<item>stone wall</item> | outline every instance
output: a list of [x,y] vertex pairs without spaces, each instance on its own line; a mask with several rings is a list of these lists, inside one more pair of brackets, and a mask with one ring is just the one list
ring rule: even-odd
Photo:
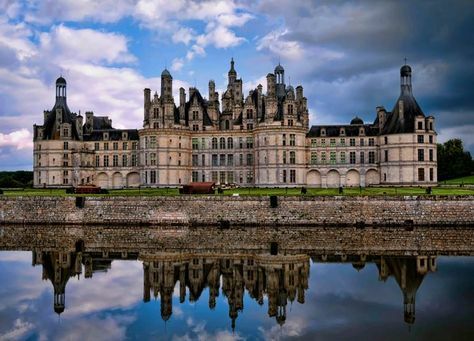
[[178,196],[162,197],[86,197],[82,198],[70,197],[0,197],[0,224],[67,224],[90,225],[110,224],[125,225],[155,225],[164,226],[175,225],[198,226],[331,226],[433,226],[474,225],[474,196],[460,196],[442,197],[438,196],[422,197],[311,197],[297,196],[277,197],[276,207],[271,207],[271,198],[246,196],[237,197],[223,196]]

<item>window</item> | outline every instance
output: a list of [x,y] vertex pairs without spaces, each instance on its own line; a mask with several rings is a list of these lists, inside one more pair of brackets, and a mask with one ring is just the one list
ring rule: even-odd
[[118,142],[113,142],[113,150],[118,150]]
[[95,143],[94,146],[94,148],[96,151],[99,150],[99,145],[100,147],[99,143]]
[[253,148],[253,137],[248,137],[247,136],[246,141],[247,148]]
[[157,122],[153,122],[153,127],[154,129],[158,129],[159,127],[159,123]]
[[424,122],[420,121],[416,124],[418,125],[417,129],[422,130],[423,128],[423,123]]
[[317,164],[317,153],[315,152],[311,152],[311,164]]
[[233,139],[232,137],[228,137],[227,142],[227,148],[229,149],[233,149]]
[[113,155],[113,167],[118,167],[118,155]]
[[233,156],[232,154],[228,154],[227,157],[227,165],[229,166],[233,166]]
[[253,154],[247,154],[247,165],[249,166],[253,165]]
[[434,157],[433,156],[433,151],[431,148],[429,151],[429,161],[433,161]]
[[253,110],[251,109],[247,109],[247,119],[253,119]]
[[239,148],[242,149],[243,147],[243,138],[241,137],[239,137]]
[[418,149],[418,161],[424,161],[424,150],[422,149]]
[[63,146],[64,148],[62,149],[67,150],[68,150],[68,142],[64,142]]
[[104,150],[108,150],[109,149],[109,145],[106,141],[104,144]]
[[133,142],[132,145],[132,150],[137,150],[138,148],[138,142]]
[[326,163],[326,152],[322,152],[321,155],[321,163],[324,164]]
[[345,146],[345,139],[343,138],[340,139],[340,144],[341,146]]
[[225,166],[226,160],[226,154],[220,154],[219,157],[219,166]]
[[369,154],[369,163],[375,163],[375,153],[374,151],[370,151]]
[[283,134],[282,137],[282,145],[285,146],[286,146],[286,134]]
[[293,115],[293,105],[289,104],[288,107],[288,113],[289,115]]
[[150,171],[150,183],[155,184],[157,182],[156,179],[156,172],[157,171],[154,170]]
[[199,149],[199,142],[198,138],[192,138],[192,149],[195,150]]
[[287,152],[285,151],[283,151],[283,164],[286,164],[287,162]]
[[317,139],[311,139],[311,147],[315,148],[316,146],[317,148]]
[[100,166],[100,157],[101,156],[97,155],[95,157],[95,166],[98,167]]
[[234,183],[234,173],[232,171],[228,171],[227,174],[227,182],[230,183]]
[[330,152],[330,163],[332,164],[336,164],[336,152]]
[[156,166],[156,153],[150,153],[150,165],[152,166]]
[[430,168],[429,171],[430,181],[434,181],[434,172],[433,168]]
[[239,165],[242,166],[243,164],[243,154],[240,154],[239,157]]
[[287,182],[287,172],[288,171],[284,170],[282,172],[282,182],[285,183]]
[[433,124],[431,121],[429,124],[429,129],[432,130],[433,130]]
[[217,139],[218,138],[212,138],[212,144],[211,148],[213,149],[217,149],[218,144]]
[[212,157],[212,166],[218,166],[218,158],[217,154],[213,154]]
[[192,174],[192,181],[195,182],[199,181],[198,178],[199,180],[199,175],[197,171],[193,171]]
[[330,146],[333,147],[336,145],[336,140],[333,138],[331,138],[330,141]]
[[418,168],[418,181],[425,181],[425,175],[424,168]]
[[326,131],[323,127],[321,130],[321,136],[326,136]]
[[365,163],[365,156],[364,152],[360,152],[360,163],[363,164]]
[[340,162],[344,164],[345,162],[346,164],[346,154],[345,152],[341,152],[340,155]]
[[192,126],[192,130],[195,131],[199,131],[199,125],[197,124],[193,124]]
[[123,150],[128,150],[128,142],[123,142]]
[[253,124],[252,123],[248,123],[247,126],[247,130],[253,130]]
[[321,140],[321,145],[324,146],[326,145],[326,139],[324,138],[322,139]]
[[152,136],[151,135],[150,140],[149,148],[154,149],[156,148],[156,136]]
[[417,142],[420,143],[424,143],[424,135],[417,135]]
[[350,152],[350,164],[355,164],[356,162],[356,153],[354,152]]
[[290,183],[295,183],[296,181],[296,170],[290,170]]
[[364,146],[364,142],[365,142],[363,138],[361,138],[360,141],[360,146]]
[[290,134],[290,146],[295,146],[296,144],[295,134]]
[[68,136],[69,134],[69,129],[68,128],[64,128],[63,131],[63,136]]
[[198,166],[198,155],[192,155],[192,166]]
[[128,165],[128,160],[127,155],[122,155],[122,165],[123,167],[127,167]]
[[218,172],[216,171],[212,171],[211,173],[211,177],[213,182],[217,182],[218,180]]
[[388,162],[388,150],[384,150],[384,162]]
[[351,147],[355,146],[355,140],[356,139],[352,138],[350,140],[350,145]]
[[293,122],[294,122],[293,119],[288,119],[288,126],[293,126],[294,125]]
[[132,162],[131,166],[136,166],[138,165],[138,161],[137,154],[132,154]]
[[253,183],[253,173],[252,171],[248,171],[247,174],[247,183]]
[[197,111],[193,111],[192,114],[192,119],[195,120],[199,120],[199,112]]
[[230,124],[229,120],[226,120],[225,123],[225,129],[228,130],[230,129]]
[[225,171],[221,171],[219,174],[219,178],[221,179],[219,179],[221,184],[225,183],[225,179],[226,173]]
[[369,138],[369,146],[374,146],[375,145],[375,141],[374,138]]
[[109,157],[108,155],[104,155],[103,159],[103,163],[104,167],[108,167],[109,165]]
[[429,143],[432,144],[433,142],[433,136],[431,135],[429,135]]
[[296,153],[294,151],[290,151],[290,164],[296,164]]
[[205,154],[202,154],[201,160],[202,159],[201,161],[203,167],[204,165],[205,167]]

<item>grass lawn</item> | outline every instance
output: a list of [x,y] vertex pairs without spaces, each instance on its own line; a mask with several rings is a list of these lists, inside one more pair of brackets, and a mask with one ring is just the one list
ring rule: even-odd
[[[371,196],[384,195],[388,195],[392,196],[399,195],[426,195],[426,189],[417,187],[387,187],[389,188],[373,187],[359,189],[357,186],[356,188],[344,188],[342,195],[347,196],[367,195]],[[297,195],[301,195],[301,188],[238,188],[234,189],[225,190],[224,193],[218,195],[234,195],[232,194],[259,196],[278,195],[289,195],[293,196]],[[94,194],[86,196],[170,196],[179,195],[178,188],[163,188],[153,189],[147,188],[145,189],[127,189],[109,190],[109,194]],[[4,191],[4,196],[75,196],[66,193],[64,189],[8,189]],[[474,195],[474,189],[462,187],[435,187],[432,191],[432,195]],[[340,195],[337,188],[307,188],[307,192],[306,196],[321,196]]]
[[470,175],[472,176],[469,176],[458,178],[447,180],[440,182],[440,184],[456,185],[459,184],[467,184],[474,185],[474,175]]

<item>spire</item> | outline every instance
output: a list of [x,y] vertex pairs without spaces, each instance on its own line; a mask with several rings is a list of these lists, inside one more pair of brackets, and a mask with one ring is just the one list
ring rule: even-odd
[[234,68],[234,61],[232,56],[230,64],[231,65],[230,67],[229,74],[236,74],[236,72]]

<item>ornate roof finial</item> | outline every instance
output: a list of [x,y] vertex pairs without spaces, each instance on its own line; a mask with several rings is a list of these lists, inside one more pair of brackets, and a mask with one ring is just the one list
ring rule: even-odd
[[403,65],[407,65],[407,58],[405,56],[404,60],[405,64]]

